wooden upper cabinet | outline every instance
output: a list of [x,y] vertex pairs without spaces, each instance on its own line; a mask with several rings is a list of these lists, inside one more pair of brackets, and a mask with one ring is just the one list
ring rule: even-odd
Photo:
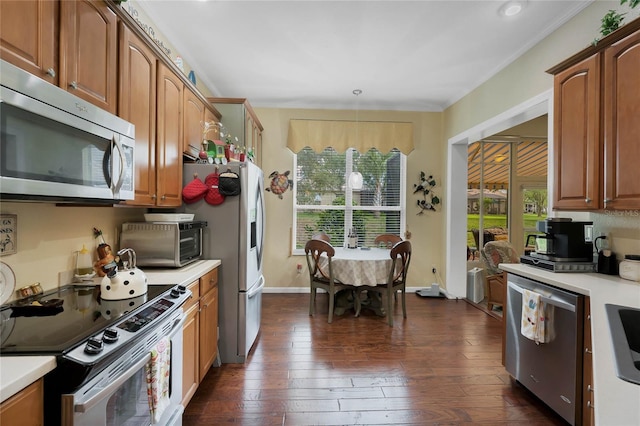
[[[208,106],[206,106],[205,109],[204,122],[214,122],[219,123],[220,120]],[[212,140],[220,140],[220,130],[218,126],[217,126],[210,131],[209,131],[203,139]]]
[[640,208],[640,145],[638,141],[640,129],[637,118],[640,114],[640,20],[639,17],[600,40],[597,45],[586,48],[547,71],[554,75],[554,159],[555,163],[554,208],[570,210],[620,210]]
[[218,98],[210,97],[206,99],[222,114],[221,123],[232,136],[239,138],[239,145],[245,148],[247,152],[253,152],[253,161],[259,166],[261,166],[262,154],[262,137],[263,127],[253,109],[247,99],[241,98]]
[[76,0],[60,2],[60,68],[59,85],[77,96],[114,114],[117,109],[117,16],[103,1]]
[[636,209],[640,208],[640,83],[640,30],[607,48],[604,53],[604,142],[605,146],[604,191],[604,207],[608,209]]
[[58,63],[59,5],[58,1],[38,0],[25,0],[15,1],[1,0],[0,5],[0,57],[4,60],[17,66],[53,84],[58,86]]
[[183,124],[182,118],[183,98],[183,83],[168,67],[161,63],[158,68],[157,113],[157,166],[158,170],[157,177],[157,195],[156,206],[163,207],[180,206],[182,202],[181,196],[182,182],[182,146]]
[[601,148],[600,113],[600,54],[596,54],[555,75],[554,82],[554,156],[555,178],[554,187],[554,208],[579,210],[599,208]]
[[119,87],[118,104],[119,116],[135,125],[135,200],[125,203],[138,206],[155,206],[157,189],[156,178],[156,113],[157,91],[157,70],[158,58],[145,42],[136,35],[122,23],[119,24],[120,36]]
[[190,156],[197,157],[201,149],[203,138],[203,122],[205,114],[205,104],[194,92],[187,87],[184,87],[184,129],[183,152]]

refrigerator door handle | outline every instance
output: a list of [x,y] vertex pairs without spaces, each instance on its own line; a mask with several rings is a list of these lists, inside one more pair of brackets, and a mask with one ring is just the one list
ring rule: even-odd
[[265,285],[265,281],[264,276],[260,276],[260,283],[248,292],[247,293],[247,298],[250,299],[254,297],[257,294],[261,292]]

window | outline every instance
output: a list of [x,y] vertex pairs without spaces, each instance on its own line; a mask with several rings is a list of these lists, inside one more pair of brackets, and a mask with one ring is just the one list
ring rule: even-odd
[[[295,254],[302,254],[306,242],[317,232],[324,231],[329,235],[334,246],[342,246],[349,229],[354,228],[357,232],[360,246],[372,246],[376,235],[384,233],[404,235],[406,224],[405,212],[406,156],[396,149],[384,154],[374,149],[362,154],[352,148],[341,154],[330,147],[318,153],[309,148],[304,148],[295,157],[294,213],[293,238]],[[354,189],[349,186],[348,179],[352,172],[361,172],[363,184],[361,189]]]

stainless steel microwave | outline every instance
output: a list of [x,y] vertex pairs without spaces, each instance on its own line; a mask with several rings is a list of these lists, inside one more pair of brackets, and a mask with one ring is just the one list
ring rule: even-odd
[[116,203],[122,200],[133,200],[135,188],[134,175],[134,125],[71,94],[5,61],[0,62],[0,200],[32,200],[57,202]]

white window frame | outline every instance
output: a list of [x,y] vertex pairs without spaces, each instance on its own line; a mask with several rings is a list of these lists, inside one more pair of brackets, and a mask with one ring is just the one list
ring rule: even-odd
[[[407,212],[406,205],[407,165],[407,156],[400,151],[400,196],[400,206],[382,206],[371,208],[375,206],[352,206],[352,191],[345,186],[345,206],[325,205],[297,205],[297,186],[296,179],[298,154],[294,152],[293,159],[293,184],[292,222],[290,246],[292,255],[306,255],[303,248],[296,249],[297,213],[298,209],[311,210],[345,210],[344,235],[347,235],[352,223],[352,215],[347,213],[348,211],[352,212],[358,210],[396,211],[400,211],[400,236],[404,238],[406,230],[406,216]],[[345,182],[349,179],[347,178],[352,170],[352,162],[349,161],[346,165],[345,175]],[[346,151],[347,159],[351,159],[351,149]],[[344,242],[332,242],[332,244],[341,246]]]

